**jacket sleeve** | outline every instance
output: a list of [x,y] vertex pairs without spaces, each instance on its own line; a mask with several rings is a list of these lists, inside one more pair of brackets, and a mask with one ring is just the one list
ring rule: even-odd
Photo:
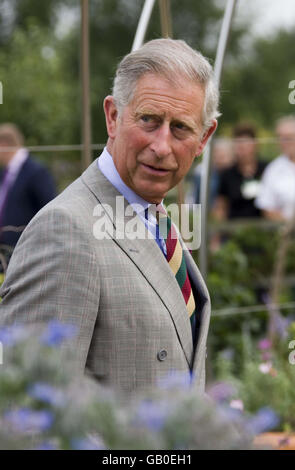
[[75,359],[79,368],[84,369],[97,316],[99,305],[100,287],[98,262],[92,245],[91,234],[77,221],[77,216],[73,216],[64,208],[60,208],[49,204],[34,217],[23,233],[13,253],[0,294],[2,301],[0,305],[0,326],[15,323],[45,323],[54,318],[63,322],[77,325],[79,333],[73,340],[77,354]]

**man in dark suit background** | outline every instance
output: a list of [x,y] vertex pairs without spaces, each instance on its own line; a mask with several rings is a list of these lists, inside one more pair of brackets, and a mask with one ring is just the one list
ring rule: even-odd
[[46,168],[39,163],[32,159],[28,151],[24,146],[24,140],[23,136],[17,127],[13,124],[4,124],[0,126],[0,162],[1,166],[0,175],[0,245],[5,253],[11,253],[19,238],[24,228],[39,210],[52,199],[56,196],[56,189],[53,179]]

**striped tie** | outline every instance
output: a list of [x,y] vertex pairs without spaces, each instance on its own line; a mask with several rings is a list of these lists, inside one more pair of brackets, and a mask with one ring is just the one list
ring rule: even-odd
[[195,340],[196,314],[196,309],[195,302],[187,269],[184,255],[182,247],[178,237],[176,229],[170,218],[165,211],[165,215],[163,211],[164,208],[158,206],[157,214],[158,216],[159,230],[165,240],[167,252],[166,257],[170,267],[175,276],[185,301],[192,328],[193,336],[193,340]]

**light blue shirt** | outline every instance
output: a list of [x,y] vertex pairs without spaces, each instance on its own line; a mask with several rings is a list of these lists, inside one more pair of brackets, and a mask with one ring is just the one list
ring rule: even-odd
[[137,214],[150,232],[160,248],[165,255],[167,254],[165,241],[161,238],[157,239],[156,235],[157,221],[155,216],[150,210],[148,213],[148,221],[145,216],[145,211],[152,205],[137,194],[129,187],[124,183],[118,172],[111,156],[106,147],[105,147],[98,160],[98,165],[99,169],[108,180],[124,197],[134,209]]

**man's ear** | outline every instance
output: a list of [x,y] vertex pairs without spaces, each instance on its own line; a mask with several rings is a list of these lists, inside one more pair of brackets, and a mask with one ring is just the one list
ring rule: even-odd
[[199,145],[196,155],[197,156],[201,155],[208,140],[212,135],[215,131],[217,127],[217,120],[215,119],[211,121],[213,122],[212,123],[210,127],[205,133],[202,138]]
[[111,139],[114,139],[116,135],[116,131],[118,115],[117,107],[116,107],[113,96],[109,95],[104,100],[104,110],[108,135]]

